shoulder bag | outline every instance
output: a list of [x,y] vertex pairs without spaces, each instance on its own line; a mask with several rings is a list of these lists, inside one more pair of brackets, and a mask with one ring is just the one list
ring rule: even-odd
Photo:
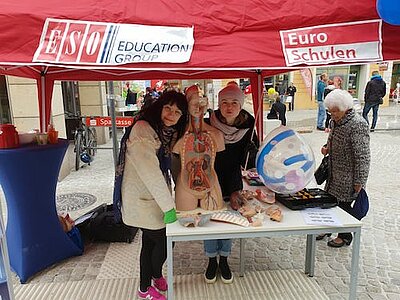
[[320,185],[325,181],[328,179],[329,171],[329,156],[327,155],[322,159],[321,163],[317,169],[314,174],[317,184]]

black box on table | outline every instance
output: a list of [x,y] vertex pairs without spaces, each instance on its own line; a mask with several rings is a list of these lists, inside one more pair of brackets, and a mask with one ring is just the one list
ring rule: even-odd
[[317,207],[324,208],[330,208],[338,205],[337,199],[333,196],[325,191],[319,188],[306,188],[296,193],[290,194],[282,194],[276,193],[276,200],[278,201],[290,209],[295,210],[301,210],[307,208],[313,208]]

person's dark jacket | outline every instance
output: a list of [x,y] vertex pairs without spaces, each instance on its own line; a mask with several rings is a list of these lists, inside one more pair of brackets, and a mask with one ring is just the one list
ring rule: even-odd
[[[247,164],[247,169],[254,168],[255,166],[255,162],[259,144],[258,138],[255,132],[251,141],[251,137],[255,121],[254,117],[244,110],[240,112],[245,118],[245,122],[235,127],[240,128],[249,128],[249,129],[242,139],[235,143],[229,144],[225,143],[225,151],[217,152],[214,166],[222,191],[223,197],[229,197],[232,193],[243,189],[241,167],[245,167],[247,155],[249,152],[249,158]],[[219,117],[222,114],[217,109],[214,113]],[[209,124],[209,119],[205,121]]]
[[282,125],[285,125],[286,127],[286,115],[285,117],[286,111],[286,107],[283,103],[279,102],[276,102],[272,104],[271,110],[267,117],[269,119],[278,119],[281,121]]
[[381,99],[385,96],[386,92],[386,83],[385,83],[380,75],[376,75],[372,77],[371,78],[371,79],[367,84],[364,97],[365,103],[374,104],[378,104],[382,103]]
[[294,97],[294,96],[297,91],[296,87],[294,86],[289,86],[286,91],[287,95]]
[[137,94],[132,92],[129,88],[127,91],[126,101],[125,102],[126,106],[131,105],[132,105],[136,104],[137,96]]

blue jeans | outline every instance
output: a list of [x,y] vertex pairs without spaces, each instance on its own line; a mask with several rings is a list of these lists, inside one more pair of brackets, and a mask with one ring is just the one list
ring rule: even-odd
[[212,258],[210,257],[215,257],[218,255],[227,257],[230,255],[232,246],[232,240],[230,239],[220,239],[216,240],[205,240],[204,243],[204,248],[206,256]]
[[379,104],[377,104],[365,103],[363,110],[363,117],[367,122],[369,125],[368,115],[372,107],[373,113],[373,117],[372,122],[371,129],[374,129],[376,125],[377,121],[378,115]]
[[318,101],[318,108],[317,123],[317,127],[320,128],[324,128],[324,124],[326,113],[325,106],[323,101]]

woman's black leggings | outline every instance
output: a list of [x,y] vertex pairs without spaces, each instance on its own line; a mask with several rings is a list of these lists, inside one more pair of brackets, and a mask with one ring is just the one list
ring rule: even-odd
[[166,228],[156,230],[142,229],[142,245],[140,257],[140,288],[143,292],[147,290],[151,285],[151,278],[160,278],[162,275],[162,269],[163,265],[166,260],[167,256],[166,243]]

